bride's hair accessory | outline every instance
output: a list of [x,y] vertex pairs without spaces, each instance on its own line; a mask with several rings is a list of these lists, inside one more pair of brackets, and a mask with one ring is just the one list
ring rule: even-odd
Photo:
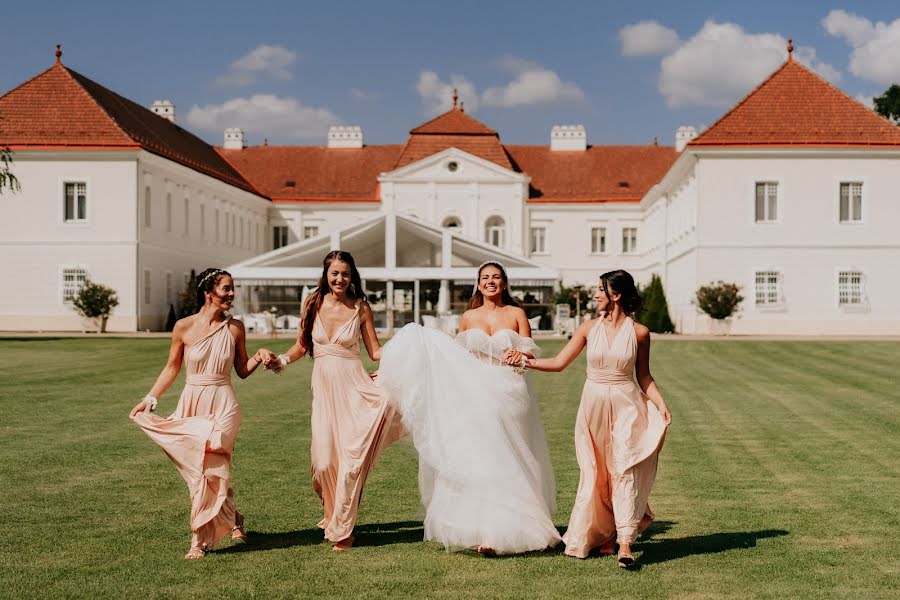
[[475,283],[473,287],[473,294],[478,290],[479,278],[481,270],[485,267],[490,265],[495,266],[500,269],[503,275],[503,279],[507,281],[509,280],[507,271],[504,265],[498,261],[494,260],[489,260],[482,263],[478,268],[476,272],[476,279]]
[[216,277],[219,274],[225,272],[220,269],[215,269],[211,271],[200,280],[197,285],[197,289],[200,290],[204,284],[208,279]]

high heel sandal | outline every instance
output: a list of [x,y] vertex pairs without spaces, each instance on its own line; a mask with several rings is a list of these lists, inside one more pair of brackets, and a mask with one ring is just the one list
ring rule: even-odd
[[617,557],[617,567],[625,569],[629,569],[634,566],[635,562],[633,555],[624,552],[620,550]]
[[209,553],[209,548],[205,546],[192,546],[189,551],[184,558],[188,560],[196,560],[204,558]]
[[244,518],[242,514],[238,512],[235,518],[235,524],[231,531],[231,536],[232,540],[237,541],[247,541],[247,534],[244,528]]

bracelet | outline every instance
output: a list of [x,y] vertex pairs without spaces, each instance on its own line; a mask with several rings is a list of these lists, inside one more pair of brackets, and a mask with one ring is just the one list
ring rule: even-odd
[[285,354],[278,355],[278,359],[280,363],[282,368],[291,362],[290,357]]
[[156,408],[158,403],[158,399],[154,396],[147,394],[143,399],[147,404],[146,412],[154,412]]

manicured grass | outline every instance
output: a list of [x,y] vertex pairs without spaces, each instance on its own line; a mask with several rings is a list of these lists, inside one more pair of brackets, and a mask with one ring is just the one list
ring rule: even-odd
[[[0,597],[281,597],[724,598],[896,598],[900,595],[900,404],[898,398],[900,343],[833,342],[659,341],[654,344],[653,370],[674,414],[651,501],[658,520],[637,546],[640,570],[622,573],[610,558],[570,559],[558,551],[489,560],[470,553],[448,554],[438,545],[423,543],[416,483],[416,455],[408,439],[395,444],[380,460],[368,481],[357,531],[358,547],[347,553],[332,553],[315,526],[322,512],[309,483],[309,360],[290,366],[282,377],[261,373],[234,383],[245,415],[235,454],[235,485],[239,508],[246,514],[251,541],[241,546],[226,542],[202,562],[187,562],[189,501],[185,485],[162,452],[127,419],[127,411],[148,389],[165,360],[168,341],[102,338],[0,342]],[[571,435],[584,375],[583,358],[564,374],[535,374],[558,483],[557,525],[564,529],[578,480]],[[173,409],[181,381],[161,400],[160,414]],[[542,342],[545,352],[556,353],[562,342]]]

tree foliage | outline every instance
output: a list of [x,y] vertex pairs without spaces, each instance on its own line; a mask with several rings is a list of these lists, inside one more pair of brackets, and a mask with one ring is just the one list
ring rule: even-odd
[[94,319],[100,319],[100,332],[104,333],[106,329],[106,323],[113,309],[119,305],[116,291],[103,285],[87,280],[81,289],[73,298],[73,308],[84,317]]
[[572,314],[575,314],[577,302],[579,298],[582,312],[586,311],[587,304],[591,301],[592,296],[590,288],[579,285],[571,287],[562,286],[559,291],[555,294],[553,300],[555,304],[568,304],[572,310]]
[[876,112],[900,125],[900,85],[893,84],[880,96],[873,98],[873,100]]
[[703,312],[714,319],[720,320],[728,318],[735,314],[744,298],[740,293],[741,288],[735,284],[717,281],[708,285],[698,288],[695,293],[694,304]]
[[179,302],[178,319],[191,315],[197,312],[198,308],[196,298],[197,279],[195,270],[192,268],[185,290],[179,293]]
[[12,152],[8,147],[0,148],[0,193],[1,195],[6,187],[13,192],[20,191],[21,186],[16,176],[12,173],[10,165],[13,163]]
[[674,333],[675,328],[670,316],[662,283],[660,278],[657,274],[653,274],[650,283],[640,291],[644,311],[638,320],[654,333]]

